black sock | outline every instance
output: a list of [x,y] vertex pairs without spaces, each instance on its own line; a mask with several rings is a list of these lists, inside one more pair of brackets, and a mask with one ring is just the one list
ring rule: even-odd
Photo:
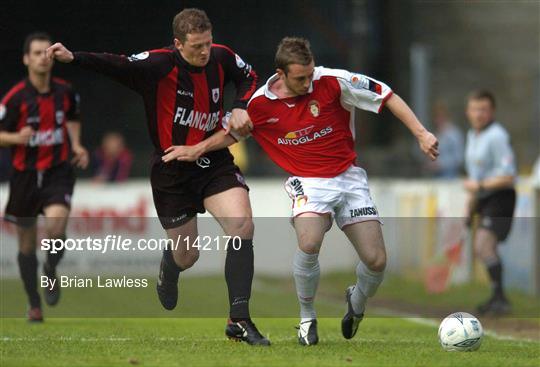
[[162,257],[164,265],[163,268],[164,276],[165,280],[170,281],[177,281],[180,272],[183,271],[176,263],[172,254],[172,250],[167,248],[163,251],[163,255]]
[[225,265],[225,277],[228,289],[230,306],[230,319],[234,322],[250,319],[249,308],[249,301],[251,294],[251,288],[254,271],[254,259],[252,239],[244,239],[240,241],[233,239],[228,241],[227,253]]
[[65,250],[66,249],[62,248],[55,253],[52,253],[50,250],[47,254],[47,260],[45,264],[45,268],[47,275],[50,275],[55,276],[56,274],[56,268],[61,259],[63,258]]
[[38,263],[37,258],[35,253],[28,255],[19,252],[17,257],[21,278],[22,278],[25,290],[28,296],[29,302],[31,307],[40,307],[41,303],[39,294],[37,290],[37,269]]
[[502,281],[502,264],[499,259],[495,262],[493,262],[487,265],[487,269],[491,280],[493,291],[493,296],[496,298],[503,298],[504,296]]

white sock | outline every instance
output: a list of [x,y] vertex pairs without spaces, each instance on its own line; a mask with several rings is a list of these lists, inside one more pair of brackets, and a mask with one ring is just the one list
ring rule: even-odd
[[356,314],[360,314],[364,312],[367,299],[375,294],[384,277],[384,271],[380,272],[376,272],[368,269],[362,261],[360,261],[356,268],[357,282],[351,296],[351,302],[353,309]]
[[293,271],[298,299],[300,304],[300,316],[302,320],[307,319],[316,319],[316,314],[314,306],[314,300],[317,289],[320,276],[320,269],[318,259],[318,254],[308,254],[299,249],[298,248],[294,258],[293,267]]

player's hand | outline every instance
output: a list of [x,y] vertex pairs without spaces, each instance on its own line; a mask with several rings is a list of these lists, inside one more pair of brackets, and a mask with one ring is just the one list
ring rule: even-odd
[[474,194],[480,190],[480,185],[479,181],[470,179],[466,179],[463,184],[464,188],[469,192]]
[[198,146],[200,145],[187,146],[183,145],[181,146],[171,146],[165,150],[166,154],[162,156],[162,160],[167,163],[174,160],[192,162],[197,160],[205,151]]
[[243,137],[248,136],[253,128],[253,125],[246,110],[238,108],[232,109],[232,111],[226,131],[226,133],[229,133],[231,129],[235,131],[238,134]]
[[89,155],[87,150],[81,145],[73,145],[72,148],[73,157],[71,161],[72,164],[79,168],[86,169],[88,165],[89,161]]
[[33,128],[29,126],[25,126],[20,130],[18,132],[16,138],[16,144],[25,145],[27,144],[34,132]]
[[418,137],[418,142],[421,149],[423,153],[427,155],[431,160],[436,160],[439,155],[438,145],[439,145],[437,138],[433,134],[428,131],[426,131]]
[[55,59],[63,63],[68,63],[72,62],[74,58],[73,53],[69,50],[61,43],[56,43],[46,49],[46,56],[51,59]]

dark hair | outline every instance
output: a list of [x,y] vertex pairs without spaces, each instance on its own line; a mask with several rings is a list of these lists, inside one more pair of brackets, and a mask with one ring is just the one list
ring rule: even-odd
[[30,46],[32,42],[36,40],[43,41],[47,41],[51,43],[52,45],[52,39],[49,34],[48,34],[44,32],[36,32],[29,34],[25,39],[23,46],[23,54],[28,54],[30,51]]
[[303,38],[293,37],[286,37],[281,40],[278,46],[275,57],[275,67],[281,69],[286,73],[288,72],[288,65],[292,64],[309,65],[314,60],[309,41]]
[[496,103],[494,95],[490,91],[483,89],[478,89],[480,90],[475,90],[469,93],[467,97],[467,102],[468,102],[472,100],[480,100],[485,99],[489,100],[492,107],[494,108],[496,107]]
[[172,27],[174,37],[184,43],[188,33],[202,33],[209,30],[212,30],[212,25],[206,13],[202,10],[194,8],[186,8],[176,15],[173,20]]

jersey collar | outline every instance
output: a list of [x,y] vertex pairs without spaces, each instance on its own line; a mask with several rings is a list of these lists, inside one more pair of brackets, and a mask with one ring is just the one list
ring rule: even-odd
[[[273,83],[279,79],[279,75],[277,73],[273,75],[267,80],[267,81],[265,85],[264,92],[265,96],[269,99],[274,100],[280,99],[270,90],[270,87]],[[308,90],[308,94],[312,93],[313,89],[313,81],[312,81]]]

